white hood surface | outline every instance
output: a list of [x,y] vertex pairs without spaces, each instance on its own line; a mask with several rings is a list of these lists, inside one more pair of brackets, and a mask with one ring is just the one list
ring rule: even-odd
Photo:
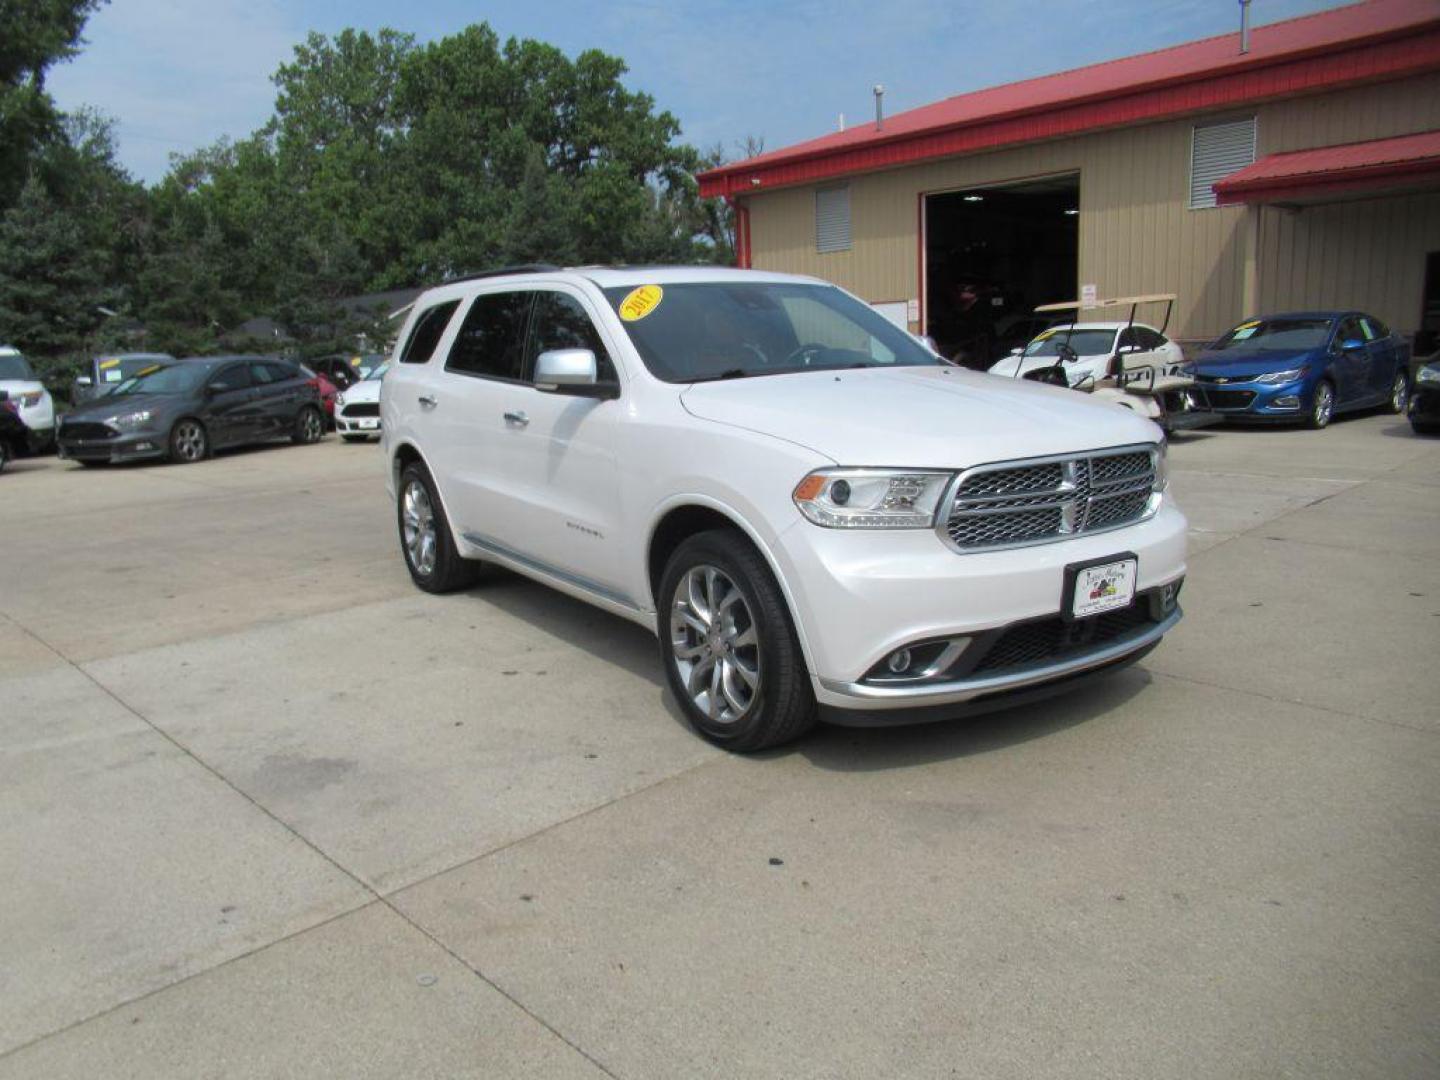
[[957,468],[987,462],[1161,441],[1158,427],[1133,413],[1073,390],[948,367],[906,367],[807,372],[698,383],[685,390],[680,400],[691,415],[799,443],[846,466]]

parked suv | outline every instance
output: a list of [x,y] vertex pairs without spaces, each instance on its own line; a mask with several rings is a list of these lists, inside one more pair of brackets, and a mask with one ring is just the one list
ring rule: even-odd
[[944,361],[857,299],[824,281],[786,275],[702,268],[538,270],[452,282],[424,293],[407,319],[381,396],[382,428],[403,556],[417,586],[436,593],[468,585],[482,560],[503,565],[656,631],[669,688],[699,732],[719,745],[744,752],[785,742],[823,718],[866,725],[944,718],[1055,693],[1144,656],[1180,618],[1177,596],[1185,569],[1186,521],[1167,492],[1164,441],[1150,421],[1066,390],[965,371]]

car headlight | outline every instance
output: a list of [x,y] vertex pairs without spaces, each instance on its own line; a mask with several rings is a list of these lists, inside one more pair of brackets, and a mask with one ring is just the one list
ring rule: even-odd
[[1153,492],[1162,493],[1168,489],[1168,443],[1163,439],[1157,445],[1153,453],[1154,457],[1154,481],[1152,487]]
[[793,499],[804,516],[817,525],[833,528],[885,529],[928,528],[934,524],[936,508],[953,474],[941,471],[840,468],[827,468],[810,473],[794,488]]
[[1416,379],[1416,383],[1440,383],[1440,368],[1432,365],[1428,365],[1421,368],[1417,374]]
[[334,402],[336,406],[343,406],[345,403],[345,395],[343,391],[335,393]]
[[142,410],[131,413],[111,417],[107,422],[121,429],[136,429],[146,425],[152,420],[152,413],[147,410]]
[[1304,366],[1298,368],[1265,374],[1258,377],[1253,381],[1268,384],[1283,384],[1297,381],[1305,376],[1308,372],[1308,367]]
[[33,407],[39,404],[42,400],[44,395],[44,391],[31,391],[18,394],[17,399],[20,403],[22,407]]

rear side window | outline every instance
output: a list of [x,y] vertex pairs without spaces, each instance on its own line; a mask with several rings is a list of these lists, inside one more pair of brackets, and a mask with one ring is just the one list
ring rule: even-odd
[[1148,328],[1136,327],[1136,334],[1140,344],[1145,350],[1150,351],[1162,348],[1166,343],[1166,339],[1157,332]]
[[539,292],[536,296],[530,341],[524,370],[527,378],[533,376],[536,358],[543,352],[561,349],[580,348],[591,350],[596,355],[598,380],[610,382],[617,381],[616,372],[596,328],[579,302],[569,295],[553,292]]
[[405,345],[400,357],[401,363],[427,363],[431,358],[451,318],[460,303],[457,299],[432,306],[420,315]]
[[446,362],[446,370],[484,377],[517,380],[521,378],[525,335],[533,292],[508,292],[479,295],[475,298],[451,347]]
[[252,385],[248,364],[238,364],[222,370],[212,378],[210,385],[217,390],[225,391],[245,389]]

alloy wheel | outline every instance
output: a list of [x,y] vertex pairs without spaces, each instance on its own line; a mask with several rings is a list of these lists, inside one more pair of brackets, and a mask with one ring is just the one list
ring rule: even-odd
[[1329,384],[1321,382],[1317,388],[1313,415],[1316,427],[1326,427],[1333,415],[1334,401],[1334,393]]
[[1403,371],[1395,375],[1390,402],[1391,411],[1396,414],[1404,414],[1408,398],[1408,381]]
[[198,422],[191,420],[184,420],[177,426],[173,439],[174,449],[182,461],[189,463],[197,462],[205,456],[206,440],[204,431]]
[[303,432],[305,441],[311,443],[319,441],[323,434],[323,422],[318,411],[307,408],[303,422]]
[[411,481],[405,488],[403,496],[403,522],[404,542],[409,559],[416,572],[423,576],[428,576],[434,571],[436,560],[436,529],[433,509],[427,489],[418,481]]
[[757,704],[761,678],[760,641],[756,620],[741,590],[723,571],[712,565],[700,565],[690,568],[676,584],[671,604],[670,637],[672,655],[680,680],[695,707],[713,722],[731,725],[742,718]]

